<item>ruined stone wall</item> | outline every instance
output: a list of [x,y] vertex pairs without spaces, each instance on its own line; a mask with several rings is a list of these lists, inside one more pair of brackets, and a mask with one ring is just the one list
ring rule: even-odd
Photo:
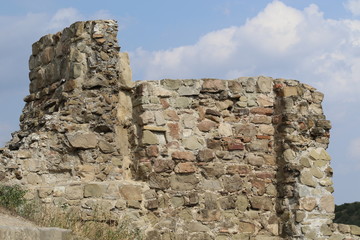
[[33,45],[33,53],[30,59],[30,95],[25,98],[26,105],[20,120],[21,130],[13,134],[13,138],[0,152],[0,180],[7,184],[20,184],[29,189],[27,197],[43,203],[81,212],[84,219],[90,219],[94,213],[100,209],[108,213],[113,220],[131,222],[133,227],[139,228],[147,239],[263,239],[359,239],[360,227],[332,224],[334,206],[331,176],[330,158],[326,151],[329,140],[330,121],[326,120],[321,107],[323,95],[312,87],[294,80],[274,79],[267,77],[245,77],[232,80],[198,79],[147,81],[131,82],[131,72],[127,54],[119,52],[120,48],[116,40],[117,26],[115,20],[78,22],[56,34],[43,37]]

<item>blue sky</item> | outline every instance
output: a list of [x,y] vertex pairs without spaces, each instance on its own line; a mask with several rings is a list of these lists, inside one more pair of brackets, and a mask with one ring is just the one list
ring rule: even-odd
[[331,142],[329,149],[334,170],[335,199],[337,204],[347,202],[360,201],[360,188],[356,187],[360,180],[360,113],[359,109],[360,101],[360,0],[255,0],[189,0],[175,1],[165,0],[139,1],[105,0],[101,1],[85,0],[12,0],[2,4],[0,11],[0,53],[0,144],[3,145],[10,137],[10,133],[18,129],[18,121],[23,105],[22,98],[28,94],[28,61],[31,51],[31,44],[46,34],[56,32],[78,20],[101,19],[114,19],[118,21],[120,28],[118,36],[122,50],[130,53],[134,80],[145,80],[167,78],[190,78],[213,77],[228,79],[244,76],[256,76],[260,75],[296,79],[314,86],[325,94],[324,109],[327,118],[332,121]]

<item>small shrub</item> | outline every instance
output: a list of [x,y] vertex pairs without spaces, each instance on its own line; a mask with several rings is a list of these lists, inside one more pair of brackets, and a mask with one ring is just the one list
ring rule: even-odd
[[1,206],[10,210],[15,210],[20,207],[26,203],[26,199],[24,197],[27,191],[22,189],[19,185],[7,186],[9,185],[0,185],[0,204]]

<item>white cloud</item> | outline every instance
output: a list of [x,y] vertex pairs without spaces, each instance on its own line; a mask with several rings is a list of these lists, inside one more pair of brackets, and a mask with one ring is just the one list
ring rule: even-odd
[[358,16],[356,15],[360,15],[360,0],[349,0],[345,3],[344,4],[345,8],[350,11],[353,15]]
[[105,10],[101,9],[103,10],[99,10],[89,18],[93,19],[91,20],[102,19],[112,19],[114,18],[112,14],[107,10]]
[[328,98],[344,100],[342,96],[347,95],[346,101],[360,101],[360,96],[357,92],[360,88],[360,36],[360,21],[354,20],[342,20],[326,19],[317,6],[313,4],[303,10],[299,10],[285,5],[280,1],[273,1],[255,17],[248,19],[246,23],[240,26],[235,26],[208,33],[200,38],[197,42],[191,45],[151,52],[140,48],[131,54],[132,63],[135,77],[139,79],[219,77],[234,77],[238,73],[244,75],[267,75],[275,77],[295,78],[314,85],[326,93]]
[[59,9],[51,19],[49,24],[47,28],[50,30],[57,29],[57,30],[65,27],[77,21],[79,21],[84,18],[83,16],[77,9],[73,8],[62,8],[64,9]]

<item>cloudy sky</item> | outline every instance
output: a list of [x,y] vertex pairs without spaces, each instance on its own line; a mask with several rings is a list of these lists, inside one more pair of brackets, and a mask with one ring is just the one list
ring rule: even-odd
[[229,79],[241,76],[256,76],[261,75],[294,79],[313,85],[325,94],[324,108],[327,118],[332,121],[331,142],[329,151],[333,158],[332,163],[335,173],[334,178],[336,203],[360,201],[360,131],[360,0],[258,0],[254,1],[244,0],[184,0],[180,1],[158,0],[135,0],[131,1],[113,0],[94,1],[90,0],[12,0],[2,4],[0,10],[0,111],[0,146],[10,139],[10,133],[18,129],[18,121],[23,105],[22,98],[28,94],[28,61],[31,51],[31,44],[47,33],[54,33],[78,20],[101,19],[114,19],[119,22],[120,30],[118,35],[122,51],[130,52],[134,80],[145,80],[167,78],[191,78],[214,77]]

